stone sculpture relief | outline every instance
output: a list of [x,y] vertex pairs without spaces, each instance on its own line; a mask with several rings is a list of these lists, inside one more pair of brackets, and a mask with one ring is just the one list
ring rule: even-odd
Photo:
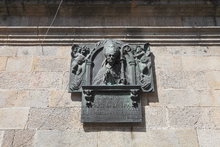
[[73,45],[71,54],[72,58],[71,62],[69,92],[82,92],[82,108],[81,121],[86,123],[91,122],[142,122],[142,117],[140,93],[143,92],[150,92],[154,91],[151,56],[149,43],[143,44],[129,44],[115,40],[104,40],[95,44]]
[[[103,40],[94,45],[95,44],[83,45],[73,45],[71,54],[72,58],[71,65],[70,84],[69,91],[72,92],[77,91],[81,91],[81,87],[84,85],[140,85],[143,91],[149,92],[154,90],[153,83],[152,74],[151,59],[151,55],[149,43],[147,43],[144,45],[131,45],[124,43],[120,41],[110,40]],[[95,61],[101,63],[101,66],[97,68],[98,64],[95,64],[94,60]],[[96,58],[96,56],[103,56],[103,58]],[[96,70],[94,76],[94,69]]]

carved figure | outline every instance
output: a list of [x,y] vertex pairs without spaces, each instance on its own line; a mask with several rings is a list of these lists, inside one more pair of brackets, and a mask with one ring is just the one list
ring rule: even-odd
[[146,88],[150,86],[151,82],[151,75],[150,71],[151,67],[151,60],[150,55],[149,44],[146,44],[143,49],[141,46],[137,46],[135,51],[137,52],[135,53],[134,57],[137,63],[137,67],[139,71],[139,78],[143,88]]
[[86,58],[89,52],[89,49],[88,48],[84,46],[85,47],[79,48],[78,52],[75,53],[74,56],[75,57],[72,63],[72,73],[78,75],[82,72],[82,65],[86,60]]
[[100,70],[98,72],[94,79],[93,84],[96,85],[112,85],[119,84],[120,78],[120,71],[121,67],[120,62],[120,49],[113,41],[109,40],[104,44],[104,54],[105,58],[102,64],[102,66]]
[[82,83],[83,75],[85,72],[85,61],[88,59],[89,55],[89,48],[85,47],[87,46],[79,47],[78,45],[74,45],[72,48],[71,57],[72,55],[71,71],[74,76],[72,78],[70,85],[70,89],[75,90],[79,89]]

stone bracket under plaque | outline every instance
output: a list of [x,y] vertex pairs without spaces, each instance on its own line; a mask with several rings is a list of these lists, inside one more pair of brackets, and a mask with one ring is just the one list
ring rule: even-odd
[[71,54],[72,58],[71,62],[70,75],[69,92],[82,92],[82,106],[81,121],[85,123],[104,122],[108,123],[127,122],[142,122],[141,99],[140,94],[144,92],[153,92],[154,90],[152,68],[151,63],[151,55],[149,43],[143,44],[129,44],[115,40],[103,40],[95,44],[73,45]]

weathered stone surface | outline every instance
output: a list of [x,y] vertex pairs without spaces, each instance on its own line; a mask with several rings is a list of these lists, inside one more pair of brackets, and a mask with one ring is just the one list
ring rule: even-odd
[[0,144],[2,147],[3,141],[4,131],[0,131]]
[[145,122],[146,128],[162,128],[167,126],[166,115],[167,111],[165,107],[156,107],[146,106],[145,109]]
[[15,56],[17,51],[16,47],[10,46],[1,46],[0,49],[0,56]]
[[200,102],[200,106],[220,106],[220,98],[219,100],[220,94],[220,90],[210,90],[207,92],[205,92],[206,94],[203,93],[203,91],[197,91],[202,93],[199,93],[200,97],[199,96]]
[[187,77],[186,73],[181,72],[183,71],[177,71],[171,72],[165,71],[167,72],[159,72],[157,78],[158,76],[158,87],[160,86],[166,89],[168,88],[181,89],[186,88],[187,86],[187,81],[186,77]]
[[200,90],[209,89],[208,83],[206,77],[206,73],[202,71],[201,72],[197,72],[193,71],[195,72],[186,72],[187,74],[186,73],[187,77],[186,75],[187,83],[187,88],[192,88],[196,90]]
[[182,60],[181,56],[156,56],[155,61],[155,66],[157,70],[167,71],[171,72],[169,71],[181,71],[183,67],[182,66]]
[[208,82],[209,87],[213,89],[217,89],[220,90],[220,78],[219,74],[220,76],[220,71],[208,71],[210,72],[206,72],[207,84]]
[[156,60],[156,57],[159,56],[168,56],[173,55],[169,53],[167,48],[170,48],[166,46],[160,47],[162,46],[151,46],[151,48],[150,48],[155,60]]
[[52,129],[57,130],[65,130],[70,128],[78,130],[78,129],[82,129],[82,125],[80,121],[80,114],[81,110],[80,107],[75,107],[73,108],[40,108],[31,108],[30,111],[29,119],[27,125],[28,128],[31,129],[50,130]]
[[70,58],[71,48],[71,46],[45,46],[39,47],[38,45],[38,50],[40,50],[40,54],[38,55],[43,56],[48,56],[55,57],[55,56],[60,58],[61,57],[65,57]]
[[200,147],[219,147],[220,143],[220,130],[197,130],[198,138]]
[[38,58],[34,58],[33,66],[33,70],[36,71],[68,71],[70,66],[70,57],[69,59],[67,58],[60,58],[44,57],[36,57]]
[[171,56],[169,55],[178,56],[186,57],[189,56],[194,56],[196,58],[198,55],[199,57],[206,56],[220,56],[220,53],[219,46],[161,46],[153,46],[152,45],[151,50],[155,57],[155,61],[158,56]]
[[206,57],[202,56],[191,56],[185,57],[187,56],[183,57],[182,56],[183,70],[186,71],[203,71],[216,70],[220,70],[220,56],[204,56]]
[[157,129],[159,130],[147,130],[147,132],[131,132],[132,144],[132,146],[137,147],[156,147],[160,146],[167,147],[174,146],[187,147],[191,146],[194,147],[198,146],[198,144],[196,132],[194,129],[161,129],[163,130]]
[[5,89],[26,89],[45,88],[60,88],[62,85],[63,72],[39,72],[25,73],[7,72],[0,72],[0,77],[1,79],[0,84],[0,88]]
[[29,108],[0,108],[0,129],[23,129],[25,126],[26,122],[28,118],[29,110]]
[[67,92],[68,91],[52,91],[50,92],[49,101],[49,107],[68,107],[77,106],[81,106],[81,94],[75,93],[72,94]]
[[28,89],[30,87],[31,75],[30,73],[26,73],[12,72],[0,72],[0,88],[3,89]]
[[57,53],[56,56],[61,57],[65,57],[70,58],[71,50],[71,46],[60,46],[58,50],[57,49]]
[[[219,46],[208,46],[207,48],[208,48],[208,53],[210,53],[210,55],[213,55],[213,56],[220,56],[220,50],[219,50]],[[220,17],[219,17],[220,18]],[[220,20],[220,19],[219,20]]]
[[12,146],[13,142],[14,134],[15,130],[6,130],[4,134],[2,143],[2,147],[8,147]]
[[70,77],[69,73],[70,75],[69,70],[68,72],[64,72],[63,76],[62,89],[63,89],[67,90],[69,86],[69,75]]
[[176,128],[180,128],[178,127],[185,128],[214,128],[219,127],[217,123],[218,119],[216,120],[216,124],[213,120],[215,115],[213,116],[209,113],[213,112],[214,113],[213,109],[208,107],[209,108],[193,107],[186,107],[180,108],[182,107],[179,107],[175,108],[169,108],[168,111],[168,115],[170,126]]
[[46,56],[55,57],[55,56],[60,58],[61,57],[65,57],[70,58],[71,46],[16,46],[17,50],[17,56]]
[[8,60],[6,68],[7,71],[12,72],[27,72],[31,71],[33,59],[32,57],[9,57]]
[[214,123],[215,127],[219,129],[220,127],[220,108],[218,107],[214,107],[210,108],[208,112],[209,116],[208,116],[212,121]]
[[57,50],[61,47],[57,46],[42,46],[41,49],[41,55],[44,56],[55,56],[57,54]]
[[97,146],[103,147],[110,146],[128,147],[132,147],[131,133],[131,129],[110,129],[108,130],[109,129],[102,131],[98,132],[98,141]]
[[62,84],[63,73],[61,72],[35,72],[32,74],[31,83],[31,88],[45,88],[54,89],[61,88]]
[[19,91],[18,94],[17,100],[15,102],[15,106],[19,105],[25,107],[46,107],[48,106],[48,102],[49,92],[46,90],[31,90],[29,91]]
[[6,130],[3,137],[2,146],[0,147],[8,147],[12,146],[13,142],[14,134],[15,130]]
[[0,90],[0,107],[7,107],[8,103],[7,105],[8,102],[7,101],[12,98],[16,99],[17,97],[17,91],[13,90]]
[[46,90],[38,90],[40,91],[35,90],[31,90],[27,91],[23,90],[19,91],[13,90],[0,90],[0,107],[46,107],[48,106],[48,102],[49,92]]
[[198,96],[201,96],[200,93],[193,89],[158,89],[159,104],[167,106],[198,106],[200,103],[199,99],[200,97]]
[[178,71],[174,71],[170,72],[166,71],[167,72],[160,71],[157,76],[158,78],[158,87],[161,87],[165,89],[173,88],[174,89],[182,89],[191,88],[199,90],[202,89],[207,89],[208,87],[207,79],[206,78],[206,74],[203,72],[192,72]]
[[212,53],[214,52],[210,52],[208,48],[209,47],[203,46],[168,46],[166,47],[168,52],[173,55],[176,56],[201,56],[216,55]]
[[33,143],[35,132],[34,130],[7,130],[6,132],[5,130],[4,138],[3,142],[2,147],[6,147],[10,146],[17,147],[28,147],[33,146]]
[[[71,146],[76,147],[97,147],[97,132],[88,132],[78,131],[66,130],[62,131],[58,130],[38,130],[35,136],[34,145],[34,146],[39,147],[67,147]],[[107,139],[108,141],[108,138]]]
[[33,146],[33,141],[35,133],[35,131],[33,130],[16,130],[15,133],[13,144],[14,147],[18,147],[22,146],[27,147]]
[[158,93],[160,105],[171,106],[220,106],[220,101],[219,99],[220,95],[220,91],[218,90],[204,90],[186,89],[158,89]]
[[61,72],[36,72],[28,73],[10,72],[0,72],[0,79],[1,77],[0,84],[0,88],[5,89],[27,89],[46,88],[52,88],[50,89],[56,88],[60,88],[62,87],[63,73]]
[[6,67],[7,59],[7,57],[0,57],[0,71],[5,71]]
[[17,56],[40,56],[42,53],[41,54],[42,50],[41,46],[18,46],[17,49]]

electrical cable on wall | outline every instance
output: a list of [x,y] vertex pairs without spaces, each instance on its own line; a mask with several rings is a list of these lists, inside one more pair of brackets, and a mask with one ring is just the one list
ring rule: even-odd
[[44,54],[43,48],[43,44],[45,40],[48,33],[49,33],[50,29],[54,23],[55,21],[60,8],[63,2],[63,0],[61,0],[58,6],[55,14],[46,32],[45,33],[41,43],[42,50],[42,54]]

